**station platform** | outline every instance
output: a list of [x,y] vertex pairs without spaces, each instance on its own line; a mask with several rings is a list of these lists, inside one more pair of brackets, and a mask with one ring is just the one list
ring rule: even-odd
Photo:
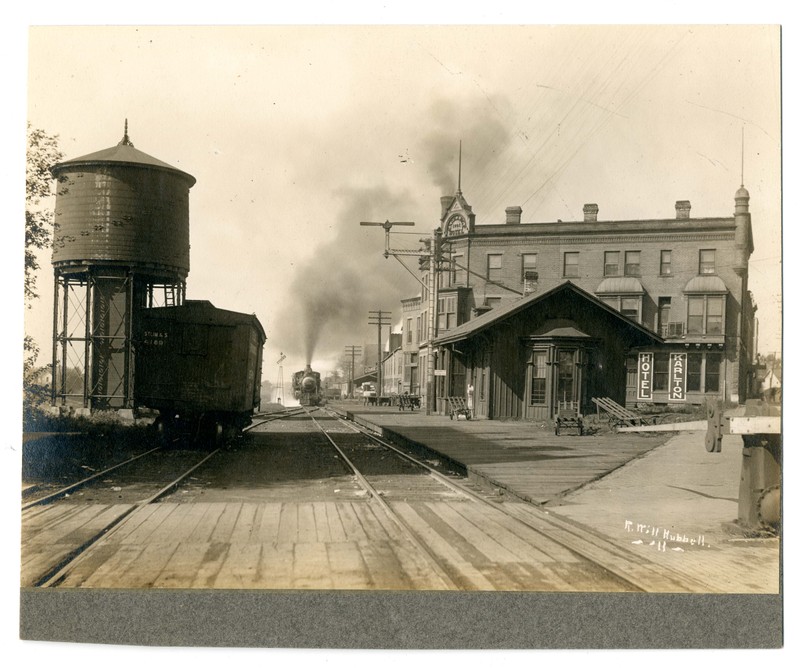
[[461,471],[485,487],[492,487],[499,502],[532,502],[547,511],[577,523],[615,543],[708,585],[709,593],[780,593],[780,538],[745,530],[737,525],[739,485],[742,459],[742,437],[724,436],[721,453],[708,453],[704,445],[705,429],[702,423],[688,423],[677,432],[612,432],[599,423],[584,436],[568,433],[556,436],[551,424],[544,422],[452,419],[422,411],[400,411],[396,408],[364,406],[345,401],[328,406],[353,421],[371,429],[396,443],[406,443],[428,452],[428,459],[442,467]]

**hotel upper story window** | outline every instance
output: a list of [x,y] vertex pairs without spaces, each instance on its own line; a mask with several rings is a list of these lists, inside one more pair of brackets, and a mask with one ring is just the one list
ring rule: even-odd
[[413,338],[412,319],[410,318],[406,320],[406,343],[409,344],[413,343]]
[[687,330],[689,334],[723,334],[724,324],[724,315],[725,295],[698,295],[688,297]]
[[667,276],[672,275],[672,261],[671,250],[662,250],[660,254],[660,268],[659,272],[661,276]]
[[466,272],[464,268],[464,255],[453,255],[451,263],[451,272],[452,285],[464,285],[466,282]]
[[699,252],[699,272],[701,275],[706,274],[716,274],[715,261],[715,249],[701,249]]
[[606,251],[604,254],[604,276],[619,276],[620,272],[620,251]]
[[457,324],[456,320],[457,312],[456,314],[457,301],[455,296],[439,297],[438,308],[438,328],[440,332],[454,328]]
[[639,251],[625,251],[625,276],[641,276],[641,271],[640,262],[641,252]]
[[523,253],[521,257],[521,280],[524,282],[526,278],[526,272],[534,272],[537,270],[538,262],[538,253]]
[[637,322],[641,322],[642,302],[641,296],[635,295],[602,295],[599,299],[625,316]]
[[563,277],[579,277],[579,252],[570,251],[564,253]]
[[500,280],[502,269],[502,254],[487,254],[487,278],[492,281]]

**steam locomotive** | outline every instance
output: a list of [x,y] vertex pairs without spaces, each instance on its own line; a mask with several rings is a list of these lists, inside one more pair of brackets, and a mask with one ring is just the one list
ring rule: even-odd
[[292,385],[295,398],[299,401],[300,405],[307,406],[317,406],[321,404],[323,400],[320,378],[320,373],[313,371],[310,365],[306,365],[305,370],[296,372],[292,376]]
[[207,301],[186,300],[182,305],[143,309],[139,316],[134,337],[135,357],[135,375],[134,394],[135,406],[159,410],[156,427],[164,443],[172,443],[178,440],[218,445],[235,436],[250,423],[253,412],[259,409],[262,356],[266,335],[256,316],[219,309]]

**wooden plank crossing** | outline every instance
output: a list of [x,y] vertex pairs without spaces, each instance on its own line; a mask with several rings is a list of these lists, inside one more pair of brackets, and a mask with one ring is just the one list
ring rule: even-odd
[[110,506],[103,504],[82,505],[72,504],[57,504],[34,509],[34,513],[26,513],[22,525],[21,576],[21,586],[30,586],[35,584],[55,565],[94,536],[109,523],[130,510],[131,505],[120,505]]
[[[439,590],[455,587],[466,590],[525,590],[594,591],[602,577],[573,553],[485,504],[473,502],[396,502],[392,506],[413,533],[413,537],[375,501],[354,500],[334,502],[268,503],[161,503],[140,508],[66,568],[59,587],[110,588],[322,589]],[[53,516],[70,520],[46,525],[43,517],[39,520],[53,544],[36,557],[31,551],[42,542],[33,537],[27,542],[29,585],[48,560],[58,558],[56,546],[74,547],[63,539],[76,536],[77,527],[87,531],[92,521],[126,511],[128,506],[110,507],[98,505],[78,511],[53,508]],[[625,589],[620,583],[603,581],[603,590]],[[443,569],[450,581],[437,574]]]

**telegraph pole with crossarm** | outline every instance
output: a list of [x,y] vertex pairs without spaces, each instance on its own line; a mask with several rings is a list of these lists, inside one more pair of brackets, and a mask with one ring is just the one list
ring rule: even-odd
[[382,328],[384,324],[390,325],[391,312],[379,311],[369,311],[369,325],[377,325],[378,331],[377,386],[377,391],[378,397],[383,396],[383,362],[382,339]]
[[361,354],[361,346],[350,345],[352,346],[346,346],[345,353],[351,356],[350,373],[348,395],[351,399],[354,395],[355,389],[354,382],[355,356]]
[[425,248],[417,251],[390,248],[390,231],[393,226],[414,226],[414,222],[394,222],[388,220],[382,223],[378,222],[361,222],[360,226],[375,226],[382,227],[385,231],[385,243],[384,258],[394,256],[399,262],[401,256],[413,256],[428,259],[429,282],[427,286],[419,278],[415,277],[428,292],[428,340],[429,352],[426,367],[426,414],[430,416],[435,400],[435,380],[434,376],[435,356],[433,349],[433,342],[436,336],[437,317],[438,287],[437,272],[441,257],[441,230],[437,229],[430,240],[424,239]]

